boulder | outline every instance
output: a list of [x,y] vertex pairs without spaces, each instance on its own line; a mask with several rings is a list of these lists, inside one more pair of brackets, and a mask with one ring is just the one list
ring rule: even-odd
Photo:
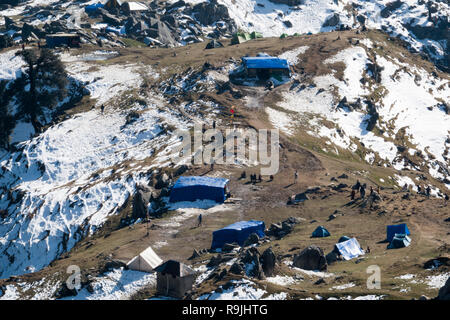
[[242,275],[244,272],[244,267],[239,263],[236,262],[231,266],[229,271],[234,274],[238,275]]
[[267,276],[271,276],[273,273],[276,263],[276,257],[271,248],[267,248],[263,253],[260,258],[263,271],[266,277]]
[[293,266],[303,269],[308,270],[318,270],[320,271],[327,270],[327,263],[326,258],[322,249],[314,245],[311,245],[298,254],[294,256],[293,262]]
[[249,235],[249,236],[244,242],[243,246],[246,247],[251,245],[256,244],[259,242],[259,236],[255,233],[253,233]]
[[331,16],[326,19],[322,26],[323,27],[332,27],[337,26],[340,22],[340,18],[338,13],[333,13]]
[[450,299],[450,277],[449,277],[446,282],[444,286],[440,289],[438,295],[437,300],[445,300],[449,301]]
[[222,247],[222,252],[230,252],[237,248],[239,248],[241,247],[237,244],[235,243],[231,244],[227,243]]
[[206,25],[210,25],[217,21],[221,21],[230,20],[230,17],[228,12],[228,8],[224,5],[217,2],[217,0],[212,0],[208,2],[202,2],[198,4],[193,7],[193,11],[194,15],[201,24]]

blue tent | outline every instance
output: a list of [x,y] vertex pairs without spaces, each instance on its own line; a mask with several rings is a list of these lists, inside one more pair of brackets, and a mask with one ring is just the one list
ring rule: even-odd
[[387,248],[389,249],[393,249],[406,247],[410,245],[411,241],[411,239],[405,234],[395,234],[392,240],[388,246]]
[[224,244],[229,243],[233,243],[235,242],[242,246],[250,234],[255,233],[260,237],[264,237],[264,233],[265,225],[263,221],[249,220],[251,221],[242,221],[234,223],[228,226],[213,232],[213,238],[211,248],[214,249],[218,248],[222,248]]
[[338,243],[339,243],[352,239],[350,237],[346,236],[341,236],[338,241]]
[[205,200],[213,200],[222,203],[226,200],[225,187],[229,180],[224,178],[201,177],[197,176],[187,176],[179,178],[173,187],[170,194],[170,202]]
[[312,233],[312,237],[326,237],[330,236],[330,234],[328,230],[324,227],[322,226],[320,226],[315,229],[316,230]]
[[244,66],[248,69],[285,69],[289,71],[289,65],[287,60],[278,58],[276,57],[264,56],[262,57],[242,57],[242,59]]
[[88,13],[88,14],[98,12],[96,11],[100,8],[103,8],[104,6],[104,5],[100,3],[95,3],[97,4],[92,4],[85,7],[85,12]]
[[403,234],[410,235],[410,232],[406,224],[399,224],[397,225],[391,225],[387,226],[387,236],[386,240],[389,242],[391,242],[395,235],[396,234]]

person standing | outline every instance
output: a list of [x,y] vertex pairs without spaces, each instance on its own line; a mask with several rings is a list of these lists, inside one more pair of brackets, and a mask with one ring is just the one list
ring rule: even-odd
[[295,170],[294,177],[294,184],[296,184],[298,179],[298,172],[299,171]]
[[201,213],[198,217],[198,226],[196,227],[200,227],[202,224],[202,215]]
[[352,201],[353,199],[354,201],[356,193],[354,189],[352,189],[350,197]]
[[360,195],[363,200],[365,197],[365,186],[363,185],[361,186],[359,192],[360,190]]
[[104,108],[105,108],[103,103],[101,106],[101,114],[104,114]]
[[426,190],[426,194],[427,198],[430,198],[431,193],[431,189],[430,186],[427,186]]

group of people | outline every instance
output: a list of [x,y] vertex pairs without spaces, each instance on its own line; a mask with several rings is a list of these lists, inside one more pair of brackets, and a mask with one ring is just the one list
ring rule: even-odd
[[[364,199],[366,195],[366,191],[367,185],[366,183],[363,184],[362,185],[358,179],[356,183],[352,188],[351,194],[350,196],[351,200],[355,200],[356,198],[357,193],[359,192],[360,198],[363,199]],[[370,192],[369,196],[370,196],[374,195],[375,191],[373,187],[371,185],[370,187]],[[377,189],[376,193],[379,195],[380,195],[380,186],[378,186]]]

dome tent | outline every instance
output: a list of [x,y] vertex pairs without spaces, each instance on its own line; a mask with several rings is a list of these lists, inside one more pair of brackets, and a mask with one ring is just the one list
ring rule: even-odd
[[388,225],[387,228],[387,236],[386,238],[387,242],[391,242],[396,234],[401,234],[410,235],[410,232],[406,224],[404,222],[403,224],[393,225]]
[[328,230],[324,227],[322,226],[320,226],[315,229],[316,230],[312,233],[312,237],[326,237],[330,236],[330,234]]
[[395,234],[392,240],[388,246],[387,249],[395,249],[407,247],[410,245],[411,241],[411,239],[405,234]]

